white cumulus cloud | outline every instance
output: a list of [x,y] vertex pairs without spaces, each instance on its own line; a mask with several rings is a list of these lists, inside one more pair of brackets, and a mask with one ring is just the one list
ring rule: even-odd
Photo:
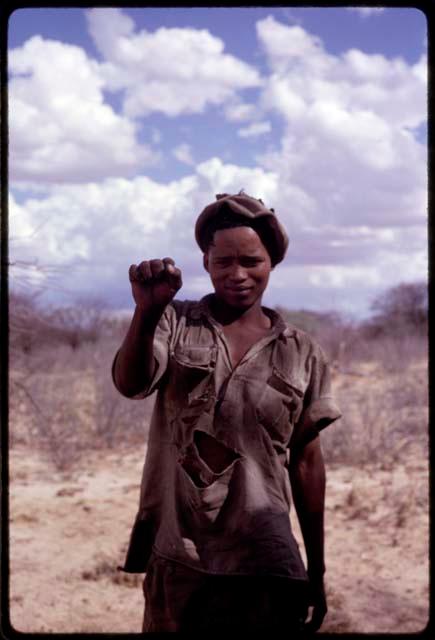
[[[415,64],[354,48],[340,54],[331,54],[320,39],[299,26],[282,25],[273,16],[257,22],[257,35],[269,68],[262,76],[251,66],[225,52],[224,42],[204,29],[165,29],[137,31],[134,21],[119,9],[94,9],[88,12],[89,28],[103,60],[94,60],[78,47],[35,37],[10,53],[10,142],[12,186],[10,201],[11,259],[36,259],[42,263],[68,265],[63,282],[68,290],[105,291],[114,302],[129,304],[128,264],[146,258],[171,255],[183,269],[184,285],[180,297],[197,297],[211,288],[192,234],[197,214],[220,193],[236,193],[242,189],[274,208],[290,234],[290,246],[285,262],[273,272],[265,303],[319,308],[362,309],[375,292],[403,281],[423,279],[427,272],[427,149],[420,139],[426,123],[427,59],[424,53]],[[145,175],[143,167],[157,159],[153,152],[138,143],[138,120],[156,111],[171,116],[202,112],[212,105],[221,105],[223,116],[240,130],[233,138],[242,148],[245,140],[271,132],[282,132],[281,139],[268,137],[263,149],[249,166],[226,162],[213,154],[195,167],[195,138],[178,129],[189,143],[176,141],[169,152],[192,170],[184,179],[156,182]],[[151,122],[149,128],[152,144],[170,143],[170,130]],[[105,101],[108,91],[120,93],[121,115]],[[243,102],[243,88],[258,88]]]
[[305,212],[311,222],[325,221],[347,225],[404,226],[425,223],[427,198],[426,149],[413,132],[427,120],[426,103],[425,56],[414,66],[399,58],[389,59],[382,55],[369,54],[353,49],[336,56],[326,51],[321,40],[300,27],[281,24],[271,16],[257,22],[257,35],[270,65],[270,72],[263,90],[262,105],[266,113],[271,110],[280,116],[284,131],[279,148],[261,155],[257,160],[263,167],[277,174],[282,194],[291,185],[307,196]]
[[137,144],[135,124],[126,117],[118,115],[104,100],[103,92],[104,84],[97,62],[88,57],[84,50],[76,46],[34,36],[19,47],[11,50],[9,54],[9,124],[11,180],[79,181],[83,179],[95,179],[109,175],[131,175],[138,166],[153,163],[156,159],[148,147]]
[[[130,264],[146,259],[165,256],[181,250],[177,243],[183,243],[183,218],[192,215],[192,203],[197,185],[196,177],[192,176],[166,184],[160,184],[144,176],[131,179],[119,178],[108,178],[103,181],[79,184],[58,184],[48,188],[42,193],[28,194],[20,204],[12,192],[9,199],[11,250],[11,260],[25,260],[68,268],[62,275],[62,285],[67,292],[105,292],[110,300],[115,300],[129,290],[126,275]],[[193,243],[190,237],[190,250]]]
[[239,137],[246,138],[251,137],[255,137],[269,133],[272,129],[270,121],[263,121],[261,122],[255,122],[248,126],[240,129],[239,128],[238,133]]
[[245,103],[239,102],[235,102],[227,105],[225,109],[225,114],[227,119],[232,122],[240,122],[248,120],[254,117],[257,111],[256,105],[252,104]]
[[183,143],[174,148],[172,152],[175,158],[177,159],[182,163],[190,166],[194,166],[195,162],[192,155],[192,149],[190,145],[186,143]]
[[224,164],[220,159],[215,157],[208,160],[198,165],[196,169],[199,177],[206,181],[206,184],[210,185],[209,189],[213,188],[215,193],[237,193],[242,189],[248,194],[254,197],[263,199],[268,206],[273,207],[269,202],[274,202],[277,196],[278,186],[278,177],[273,171],[266,171],[259,167],[250,168],[232,164]]
[[346,225],[335,223],[331,217],[322,220],[313,198],[299,186],[283,185],[279,173],[259,167],[250,168],[226,163],[215,157],[203,162],[187,177],[165,184],[140,176],[133,179],[115,178],[79,185],[54,185],[23,196],[10,198],[10,217],[11,237],[18,241],[11,244],[11,259],[37,260],[41,264],[68,266],[62,273],[62,286],[68,292],[94,293],[104,291],[110,301],[121,306],[132,306],[127,275],[129,265],[144,259],[171,255],[182,269],[184,285],[178,297],[194,299],[210,291],[210,282],[202,267],[201,253],[194,240],[194,224],[201,209],[214,200],[217,193],[235,193],[243,189],[249,194],[264,200],[266,206],[273,207],[289,233],[290,243],[285,261],[274,270],[264,304],[352,311],[367,311],[366,305],[376,292],[400,282],[424,278],[427,261],[425,228],[417,222],[404,227],[362,225],[356,217]]
[[[9,202],[11,249],[11,260],[35,260],[40,263],[68,268],[62,272],[62,285],[65,291],[92,293],[103,291],[114,303],[130,304],[130,292],[127,274],[130,264],[149,258],[172,256],[182,268],[184,283],[182,297],[196,297],[202,285],[202,294],[210,290],[209,280],[203,269],[201,252],[194,239],[194,224],[201,210],[221,192],[237,193],[242,189],[256,197],[266,198],[272,205],[277,191],[276,176],[263,170],[224,164],[217,158],[211,158],[186,177],[164,184],[143,176],[132,178],[108,178],[102,181],[77,184],[57,184],[30,192],[11,192]],[[14,271],[10,282],[14,283]]]
[[348,7],[347,9],[348,11],[352,11],[358,13],[361,17],[366,18],[372,16],[377,16],[381,14],[385,11],[385,8],[381,7]]
[[233,56],[225,53],[223,41],[204,29],[162,27],[153,32],[143,30],[136,33],[133,21],[118,8],[88,10],[87,17],[91,35],[104,60],[103,69],[107,87],[114,91],[122,89],[124,93],[124,112],[130,117],[139,117],[155,112],[160,112],[172,117],[188,113],[202,113],[207,105],[218,105],[233,98],[239,90],[261,85],[260,75],[255,68]]

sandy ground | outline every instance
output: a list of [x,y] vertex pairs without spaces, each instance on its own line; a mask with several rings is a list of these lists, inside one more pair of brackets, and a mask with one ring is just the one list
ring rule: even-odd
[[[55,473],[34,450],[17,445],[10,452],[10,614],[13,627],[22,632],[139,632],[143,615],[142,576],[131,576],[115,570],[122,563],[131,525],[136,511],[144,449],[114,454],[90,453],[74,471],[67,474]],[[428,619],[428,462],[417,455],[392,468],[378,466],[354,467],[329,466],[326,521],[327,587],[329,611],[322,628],[324,632],[400,633],[421,631]]]

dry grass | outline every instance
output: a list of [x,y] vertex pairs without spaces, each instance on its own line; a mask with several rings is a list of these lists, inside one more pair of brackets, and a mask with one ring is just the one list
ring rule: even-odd
[[115,565],[113,557],[106,554],[99,553],[93,559],[93,566],[90,568],[82,571],[81,574],[82,579],[88,581],[103,581],[108,579],[112,584],[121,585],[133,588],[137,588],[141,586],[144,577],[139,574],[133,574],[124,572],[118,569],[118,566]]
[[54,350],[49,348],[23,356],[16,362],[12,358],[10,374],[10,442],[12,446],[19,444],[29,444],[43,451],[50,462],[59,470],[67,470],[73,468],[85,451],[92,449],[110,449],[142,444],[145,440],[154,398],[140,402],[132,401],[122,397],[114,387],[111,377],[111,364],[119,343],[110,338],[94,344],[84,344],[79,349],[73,350],[63,344]]
[[[11,613],[16,628],[24,632],[73,633],[132,633],[140,631],[143,610],[142,575],[134,576],[119,572],[116,567],[124,561],[131,526],[136,512],[141,470],[145,451],[134,448],[128,453],[89,451],[68,474],[52,472],[34,449],[18,446],[11,450]],[[335,463],[328,466],[325,522],[326,562],[327,566],[326,583],[329,611],[321,631],[328,633],[405,633],[418,631],[426,624],[428,612],[428,461],[416,456],[407,456],[388,470],[380,464],[368,464],[361,468]],[[300,531],[294,526],[294,531],[302,549]]]
[[[92,449],[116,449],[142,444],[146,438],[154,397],[143,401],[133,401],[122,397],[114,387],[111,377],[111,363],[120,342],[119,336],[105,336],[95,343],[85,343],[73,350],[66,345],[48,346],[11,358],[10,445],[27,444],[41,450],[57,470],[73,469],[85,451]],[[353,344],[353,350],[348,346],[340,352],[341,361],[333,361],[333,390],[343,414],[342,418],[324,432],[322,439],[326,461],[359,464],[381,461],[388,465],[400,459],[412,448],[418,447],[423,452],[427,451],[428,431],[428,387],[426,345],[425,340],[410,337],[408,341],[387,339]]]
[[[11,519],[11,607],[13,623],[23,632],[92,633],[139,633],[144,602],[140,586],[144,576],[118,572],[117,566],[123,562],[131,526],[136,511],[144,448],[153,400],[137,402],[121,398],[110,378],[111,362],[123,335],[113,332],[74,348],[62,343],[33,343],[30,351],[13,351],[10,365]],[[426,626],[428,610],[428,405],[427,344],[423,338],[364,340],[361,334],[352,330],[338,334],[332,331],[318,338],[333,361],[333,389],[344,416],[321,435],[328,472],[326,523],[328,616],[321,630],[326,633],[412,633]]]
[[325,457],[328,462],[339,462],[353,465],[380,462],[388,466],[403,458],[412,449],[417,449],[427,457],[428,443],[428,382],[427,363],[423,360],[414,362],[393,373],[376,363],[357,363],[354,369],[343,374],[337,373],[334,377],[334,393],[343,414],[342,418],[324,432],[322,439]]

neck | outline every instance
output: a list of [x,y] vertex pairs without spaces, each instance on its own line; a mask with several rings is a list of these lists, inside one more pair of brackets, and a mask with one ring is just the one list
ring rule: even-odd
[[271,323],[269,318],[262,309],[261,304],[261,299],[249,308],[243,309],[232,307],[226,304],[214,295],[213,295],[210,301],[210,308],[214,319],[222,325],[225,326],[232,324],[261,326],[265,328],[269,328]]

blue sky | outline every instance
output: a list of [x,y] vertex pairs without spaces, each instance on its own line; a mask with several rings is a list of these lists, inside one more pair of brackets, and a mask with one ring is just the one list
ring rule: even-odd
[[[274,208],[291,235],[287,259],[275,269],[264,302],[270,305],[338,311],[359,317],[367,313],[374,295],[400,282],[427,278],[426,90],[426,17],[416,9],[300,8],[295,7],[217,8],[22,9],[12,13],[8,29],[10,126],[10,249],[12,261],[27,261],[58,268],[58,280],[47,280],[45,270],[28,270],[32,286],[45,288],[47,298],[65,300],[84,295],[105,297],[116,308],[132,307],[127,274],[129,264],[148,258],[172,255],[184,272],[184,285],[178,297],[195,299],[211,290],[193,234],[195,218],[217,193],[244,190]],[[11,285],[20,288],[22,271],[11,269]]]

